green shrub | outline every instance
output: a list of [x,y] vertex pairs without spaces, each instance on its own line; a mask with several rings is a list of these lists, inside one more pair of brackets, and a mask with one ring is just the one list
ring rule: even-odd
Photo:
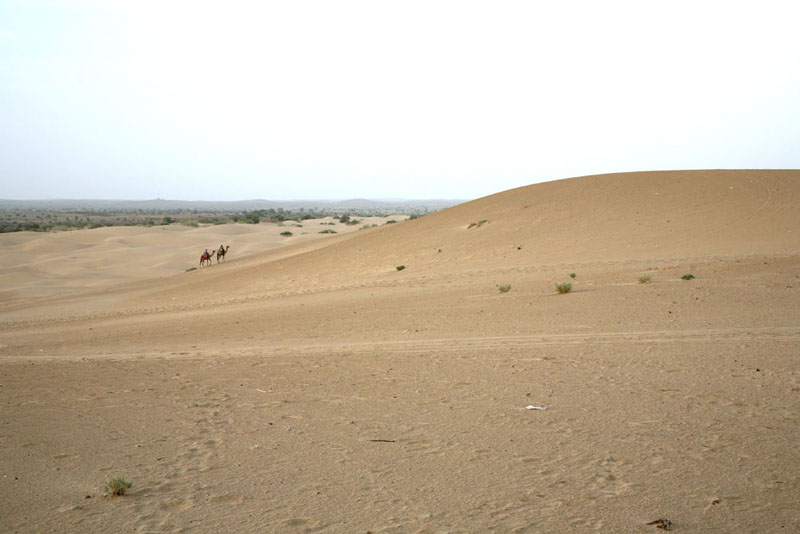
[[684,280],[690,280],[695,278],[696,277],[692,274],[686,274],[681,277]]
[[285,231],[280,233],[281,236],[291,236],[294,234],[290,231]]
[[638,280],[639,283],[650,283],[651,281],[651,276],[648,274],[646,274],[639,277]]
[[576,277],[576,273],[572,272],[574,273],[570,273],[569,276],[570,278],[575,279]]
[[398,265],[397,267],[396,265],[396,270],[399,271],[403,270],[405,269],[405,265]]
[[122,496],[132,487],[132,483],[124,480],[122,477],[115,477],[108,480],[105,487],[104,495],[115,496]]
[[398,221],[391,219],[393,220],[389,220],[384,224],[394,224]]
[[562,283],[556,283],[555,286],[557,292],[562,294],[569,293],[572,289],[572,284],[568,282],[564,282]]
[[500,284],[502,285],[497,285],[497,289],[502,293],[505,293],[511,290],[511,285],[509,284]]
[[334,234],[338,233],[334,230],[330,229],[326,229],[319,232],[321,234]]

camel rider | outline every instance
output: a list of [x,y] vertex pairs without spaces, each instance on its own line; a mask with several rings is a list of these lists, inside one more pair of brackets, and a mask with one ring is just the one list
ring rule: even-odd
[[210,257],[210,255],[207,249],[208,248],[204,249],[204,251],[203,255],[206,257]]

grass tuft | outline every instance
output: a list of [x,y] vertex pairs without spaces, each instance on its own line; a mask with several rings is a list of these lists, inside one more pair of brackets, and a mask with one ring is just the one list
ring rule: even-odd
[[692,274],[686,274],[681,277],[684,280],[690,280],[695,278],[696,277]]
[[568,282],[564,282],[562,283],[556,283],[555,286],[557,292],[562,294],[569,293],[572,289],[572,284]]
[[497,285],[497,289],[502,293],[505,293],[511,290],[511,285],[509,284],[504,284],[500,285]]
[[570,273],[569,276],[570,278],[575,279],[576,277],[576,273],[572,272],[574,273]]
[[108,480],[105,487],[105,495],[114,496],[122,496],[132,487],[132,483],[125,480],[121,477],[115,477]]
[[405,269],[405,265],[399,265],[395,267],[397,271],[401,271]]
[[294,234],[290,231],[285,231],[280,233],[281,236],[291,236]]
[[638,282],[641,283],[650,283],[651,281],[651,276],[648,274],[644,274],[638,278]]

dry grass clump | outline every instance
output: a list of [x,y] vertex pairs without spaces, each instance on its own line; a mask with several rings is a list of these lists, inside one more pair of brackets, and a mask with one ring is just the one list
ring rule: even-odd
[[132,483],[125,480],[121,477],[115,477],[108,480],[105,487],[104,494],[108,496],[122,496],[132,487]]
[[562,283],[557,283],[556,282],[555,287],[558,293],[562,294],[569,293],[572,289],[572,284],[568,282],[564,282]]
[[644,274],[638,278],[638,282],[641,283],[650,283],[651,281],[651,276],[648,274]]

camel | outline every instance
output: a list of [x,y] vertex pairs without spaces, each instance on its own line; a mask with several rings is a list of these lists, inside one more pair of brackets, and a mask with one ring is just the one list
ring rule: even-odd
[[220,261],[220,260],[224,261],[227,250],[231,247],[229,246],[225,246],[221,245],[219,249],[216,251],[216,255],[217,263],[221,262]]
[[199,266],[202,268],[205,262],[209,266],[211,265],[212,257],[215,253],[216,252],[205,252],[201,254]]

